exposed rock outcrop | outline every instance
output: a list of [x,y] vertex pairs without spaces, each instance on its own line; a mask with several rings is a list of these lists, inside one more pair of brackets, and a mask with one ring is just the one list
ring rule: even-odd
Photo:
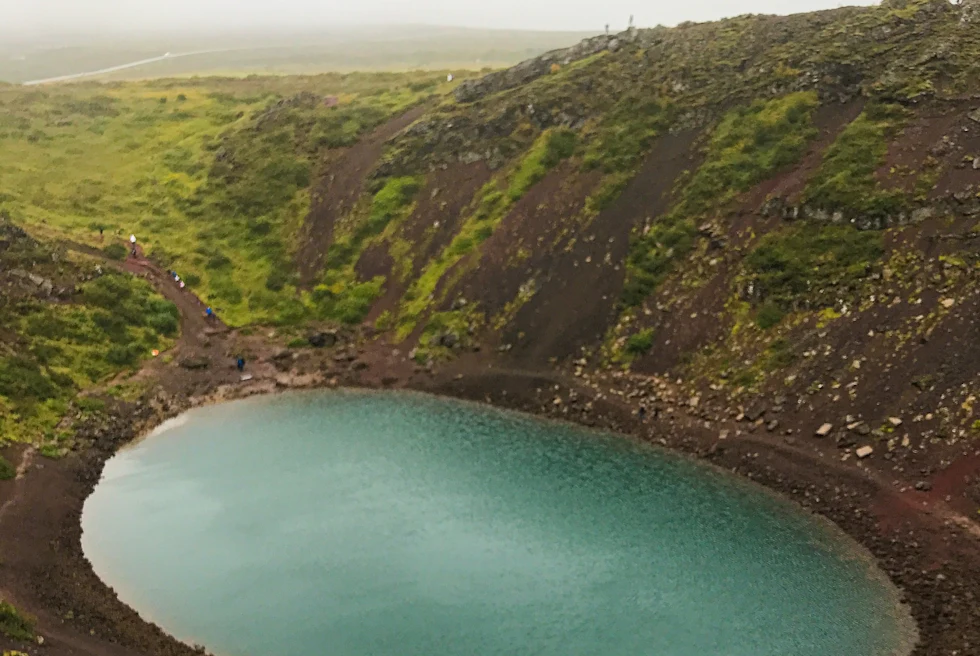
[[554,65],[563,66],[607,50],[615,52],[625,44],[636,40],[639,31],[632,29],[617,35],[602,35],[587,39],[569,48],[552,51],[533,59],[521,63],[505,70],[493,73],[478,79],[465,81],[455,91],[456,101],[467,103],[475,101],[485,96],[525,84],[551,72]]

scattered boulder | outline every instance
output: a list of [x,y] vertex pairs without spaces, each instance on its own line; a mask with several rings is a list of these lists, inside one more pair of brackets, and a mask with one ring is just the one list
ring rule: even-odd
[[179,365],[183,368],[190,370],[200,370],[208,368],[211,364],[210,359],[206,356],[190,356],[179,361]]
[[819,427],[815,433],[817,437],[827,437],[831,433],[833,429],[833,425],[829,423],[825,423]]
[[[32,283],[41,288],[42,292],[46,295],[50,295],[54,288],[53,282],[39,275],[32,273],[26,273],[26,277],[32,282]],[[16,270],[11,272],[12,274],[17,275]]]
[[854,422],[847,426],[848,430],[857,434],[861,436],[868,436],[871,432],[871,428],[867,423],[863,422]]
[[979,108],[968,114],[968,118],[976,123],[980,123],[980,108]]
[[855,453],[859,459],[865,459],[869,457],[874,451],[873,447],[869,446],[863,446],[858,449]]
[[332,347],[337,343],[338,339],[337,333],[333,331],[326,331],[312,334],[307,338],[310,345],[316,348]]
[[769,421],[766,427],[769,432],[773,432],[777,429],[779,424],[778,420],[772,419],[774,420]]
[[889,417],[888,422],[891,426],[895,428],[900,427],[903,423],[903,419],[896,417]]
[[764,416],[766,412],[766,407],[761,405],[757,405],[749,408],[744,412],[744,418],[750,422],[754,422]]
[[444,347],[449,348],[454,348],[459,345],[460,341],[459,337],[456,333],[452,332],[447,332],[440,336],[439,340],[439,344]]
[[915,490],[922,492],[926,492],[931,491],[933,487],[931,483],[927,481],[920,481],[915,484]]

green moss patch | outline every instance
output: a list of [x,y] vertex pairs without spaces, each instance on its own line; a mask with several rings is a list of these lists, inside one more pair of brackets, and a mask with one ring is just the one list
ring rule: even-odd
[[723,212],[739,193],[746,191],[780,169],[790,165],[799,159],[816,133],[812,125],[812,114],[818,104],[814,93],[795,93],[772,101],[755,103],[728,113],[715,130],[708,146],[705,161],[684,187],[673,210],[633,236],[627,263],[627,278],[622,297],[624,307],[637,307],[661,284],[672,271],[675,264],[692,250],[697,235],[696,226],[699,221]]
[[0,633],[11,639],[25,642],[34,641],[36,637],[35,628],[35,622],[34,618],[21,613],[11,604],[4,601],[0,601]]
[[820,168],[806,188],[804,203],[830,211],[839,211],[848,216],[864,216],[874,218],[885,218],[903,209],[906,201],[904,192],[882,189],[873,174],[883,165],[890,141],[900,128],[908,113],[901,106],[874,104],[846,128],[827,152]]
[[792,227],[766,235],[745,260],[747,282],[753,289],[753,297],[763,299],[765,303],[757,321],[763,328],[779,322],[780,313],[804,308],[815,309],[834,306],[839,300],[851,298],[860,285],[872,272],[884,253],[881,234],[874,231],[861,231],[848,225],[826,225],[809,224]]

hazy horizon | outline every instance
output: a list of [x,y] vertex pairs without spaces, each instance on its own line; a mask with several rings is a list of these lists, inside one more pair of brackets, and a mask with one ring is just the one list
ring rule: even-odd
[[607,23],[615,30],[625,29],[632,13],[636,26],[674,25],[686,21],[707,21],[749,13],[788,14],[853,5],[878,4],[871,0],[691,0],[659,6],[615,0],[599,3],[583,0],[502,0],[475,6],[446,0],[363,0],[357,3],[304,0],[187,0],[48,0],[0,0],[0,33],[23,39],[62,35],[80,36],[101,34],[124,35],[249,31],[258,29],[264,31],[317,30],[420,26],[543,31],[602,31]]

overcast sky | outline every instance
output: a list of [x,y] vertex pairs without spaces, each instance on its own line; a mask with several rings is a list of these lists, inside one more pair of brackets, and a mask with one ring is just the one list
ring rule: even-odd
[[212,28],[281,27],[319,27],[405,23],[478,27],[600,31],[607,22],[618,28],[625,27],[631,13],[639,26],[670,25],[687,20],[702,21],[748,13],[792,13],[837,7],[843,4],[876,4],[870,0],[679,0],[305,0],[0,0],[0,31],[56,32],[67,31]]

